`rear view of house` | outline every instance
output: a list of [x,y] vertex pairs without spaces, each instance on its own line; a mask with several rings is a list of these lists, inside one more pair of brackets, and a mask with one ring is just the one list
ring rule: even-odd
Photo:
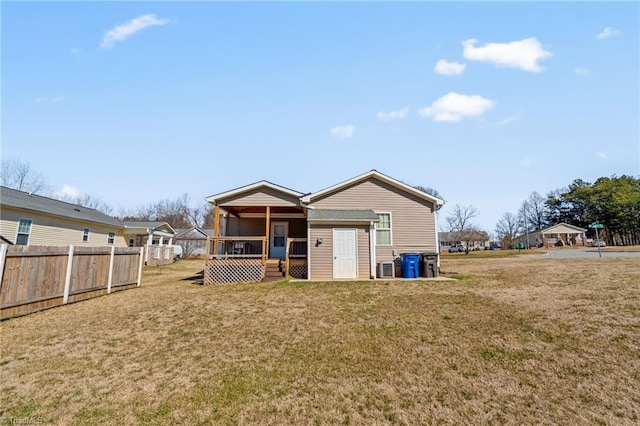
[[374,170],[313,193],[306,194],[266,181],[262,181],[208,197],[207,201],[215,207],[214,232],[207,245],[208,257],[204,280],[210,283],[248,281],[259,281],[267,277],[281,278],[286,275],[313,280],[347,279],[352,280],[377,278],[380,262],[393,262],[402,253],[438,252],[436,208],[444,203],[435,197],[379,172]]

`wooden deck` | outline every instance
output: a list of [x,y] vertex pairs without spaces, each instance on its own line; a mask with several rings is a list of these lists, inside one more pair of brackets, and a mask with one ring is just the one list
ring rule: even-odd
[[279,280],[289,277],[303,279],[307,277],[307,238],[288,238],[285,259],[268,259],[268,241],[266,236],[237,236],[235,237],[208,237],[207,242],[207,259],[205,265],[205,284],[214,285],[221,285],[245,282],[255,282]]

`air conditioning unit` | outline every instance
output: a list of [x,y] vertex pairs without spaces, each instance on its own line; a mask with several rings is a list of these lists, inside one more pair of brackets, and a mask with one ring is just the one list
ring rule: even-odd
[[393,261],[390,261],[386,262],[379,262],[378,267],[379,265],[378,272],[378,278],[394,278],[395,276],[395,266]]

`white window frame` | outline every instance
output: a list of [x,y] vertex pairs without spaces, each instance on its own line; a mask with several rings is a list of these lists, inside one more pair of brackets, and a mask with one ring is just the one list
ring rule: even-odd
[[[18,245],[18,237],[21,235],[27,235],[27,243],[24,245],[29,245],[33,226],[33,220],[28,218],[19,218],[16,233],[15,244]],[[23,233],[20,232],[20,223],[23,221],[29,221],[29,231],[27,234]]]
[[84,228],[83,231],[82,242],[88,242],[89,240],[90,233],[90,229],[88,228]]
[[[389,228],[378,228],[379,221],[374,223],[374,226],[376,234],[376,246],[393,246],[393,230],[392,232],[393,225],[392,212],[388,211],[375,211],[376,215],[385,214],[389,214]],[[383,231],[389,230],[389,244],[385,244],[379,243],[378,234],[378,230],[385,230]]]
[[134,247],[135,245],[135,240],[134,236],[130,236],[128,242],[128,246],[130,247]]
[[107,244],[114,244],[115,242],[116,237],[116,233],[114,232],[108,232],[107,239]]

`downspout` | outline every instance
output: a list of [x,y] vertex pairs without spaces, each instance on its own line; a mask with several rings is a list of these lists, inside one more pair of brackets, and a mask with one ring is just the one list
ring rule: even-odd
[[438,270],[440,267],[440,249],[438,232],[437,219],[437,210],[434,205],[433,213],[434,215],[434,226],[435,238],[437,257],[437,264]]
[[370,223],[369,233],[370,253],[370,274],[372,279],[377,279],[376,272],[376,261],[375,232],[374,223],[372,220]]

